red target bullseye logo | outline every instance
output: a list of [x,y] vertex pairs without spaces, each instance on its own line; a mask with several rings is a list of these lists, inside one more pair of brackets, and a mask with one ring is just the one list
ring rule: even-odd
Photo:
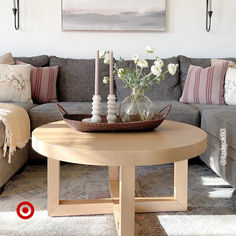
[[18,204],[16,211],[18,216],[23,219],[28,219],[32,217],[34,213],[34,206],[29,202],[28,202],[24,201],[26,202],[22,202]]

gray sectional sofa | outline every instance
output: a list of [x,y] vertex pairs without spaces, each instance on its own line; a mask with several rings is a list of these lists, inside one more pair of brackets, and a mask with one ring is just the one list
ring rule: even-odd
[[[183,104],[178,101],[181,95],[184,85],[188,69],[191,64],[197,65],[205,67],[210,66],[212,60],[204,58],[195,59],[182,56],[169,58],[164,60],[165,64],[172,63],[178,63],[180,66],[175,76],[168,75],[163,83],[157,88],[155,84],[145,93],[154,103],[156,111],[168,104],[172,104],[172,109],[168,117],[168,119],[186,123],[203,128],[208,133],[208,149],[200,158],[218,174],[236,188],[236,106],[218,105]],[[41,56],[29,58],[16,58],[36,66],[50,66],[59,65],[60,69],[58,77],[57,87],[58,99],[61,105],[70,113],[91,113],[91,100],[94,89],[94,60],[78,59],[68,59],[55,57]],[[46,123],[61,120],[61,118],[54,103],[40,104],[18,104],[25,108],[28,112],[30,117],[32,130]],[[29,152],[21,153],[24,150],[18,150],[13,158],[13,164],[7,164],[4,158],[0,159],[0,188],[29,158],[43,158],[32,150],[31,144],[29,144]],[[108,93],[108,86],[101,83],[103,76],[108,75],[108,66],[103,64],[101,60],[100,69],[100,83],[101,93],[103,101],[102,106],[102,112],[106,114],[106,100]],[[228,146],[226,159],[227,163],[219,164],[222,156],[221,150],[222,142],[220,139],[220,129],[225,127]],[[118,99],[117,108],[120,101],[129,94],[129,90],[123,88],[122,84],[119,80],[115,80],[117,101]],[[4,137],[4,129],[2,124],[0,124],[1,137]],[[128,60],[124,62],[127,66],[132,67],[133,63]],[[236,62],[235,57],[230,59]],[[18,163],[14,168],[14,162]],[[6,169],[12,169],[10,172]]]

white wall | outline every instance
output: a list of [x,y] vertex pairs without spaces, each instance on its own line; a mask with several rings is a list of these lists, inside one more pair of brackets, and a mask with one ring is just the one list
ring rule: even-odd
[[213,57],[236,56],[236,0],[213,0],[213,13],[212,31],[208,34],[205,30],[205,5],[206,0],[167,0],[167,24],[168,30],[165,32],[142,32],[138,33],[112,32],[61,32],[61,0],[20,0],[20,14],[21,28],[18,32],[13,27],[12,0],[0,0],[0,55],[10,51],[16,56],[29,56],[41,54],[57,55],[58,56],[80,58],[89,58],[94,57],[96,49],[111,49],[115,51],[115,56],[121,56],[127,58],[135,52],[142,54],[144,46],[149,45],[155,48],[161,57],[171,56],[181,54],[197,57]]

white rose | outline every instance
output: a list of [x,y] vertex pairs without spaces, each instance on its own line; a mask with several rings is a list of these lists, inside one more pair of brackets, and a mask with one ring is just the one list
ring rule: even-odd
[[152,74],[158,77],[161,75],[162,70],[159,66],[153,65],[151,68],[151,70]]
[[164,62],[160,59],[156,59],[156,62],[155,60],[154,65],[159,66],[161,68],[164,66]]
[[100,50],[99,53],[99,58],[105,58],[106,52],[105,50]]
[[178,64],[168,64],[168,70],[171,75],[175,75],[176,72],[178,67]]
[[110,62],[110,58],[109,57],[105,57],[104,60],[104,64],[109,64]]
[[110,83],[109,82],[109,78],[108,77],[104,77],[103,79],[103,83],[106,84]]
[[124,73],[124,69],[122,68],[121,67],[118,71],[118,77],[121,78],[123,77]]
[[150,46],[146,46],[145,49],[146,52],[149,53],[154,53],[155,49],[151,48]]
[[133,59],[136,64],[139,58],[138,54],[136,54],[132,56],[132,60]]
[[138,61],[137,65],[142,68],[147,68],[148,66],[148,62],[146,60],[142,59]]

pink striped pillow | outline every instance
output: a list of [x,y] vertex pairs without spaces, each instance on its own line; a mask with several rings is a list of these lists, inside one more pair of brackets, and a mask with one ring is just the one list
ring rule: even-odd
[[197,66],[190,65],[187,76],[183,92],[179,102],[187,103],[204,104],[215,104],[224,105],[224,80],[228,67],[228,62],[224,62],[207,68],[204,68]]
[[[32,66],[31,75],[31,79],[30,77],[31,83],[31,92],[34,103],[40,103],[38,104],[53,102],[57,102],[56,84],[59,67],[58,66],[48,67],[36,67]],[[16,64],[26,64],[26,63],[16,60]]]

